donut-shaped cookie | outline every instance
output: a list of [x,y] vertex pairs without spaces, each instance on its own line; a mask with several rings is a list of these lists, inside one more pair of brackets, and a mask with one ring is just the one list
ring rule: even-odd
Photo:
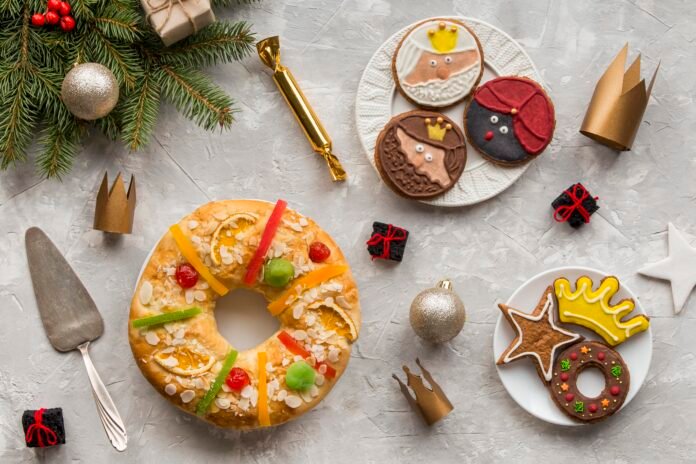
[[398,45],[392,60],[392,74],[397,87],[401,94],[414,104],[429,108],[440,108],[452,105],[466,98],[479,82],[483,73],[483,51],[477,37],[464,23],[454,19],[440,18],[427,20],[416,25],[406,34]]
[[418,199],[431,198],[441,194],[455,186],[464,169],[467,158],[465,136],[456,124],[446,116],[440,113],[429,111],[415,110],[394,116],[387,124],[378,137],[375,148],[375,163],[381,176],[387,185],[397,193],[405,197]]
[[[584,422],[593,422],[600,421],[617,412],[623,404],[629,391],[630,377],[629,371],[620,354],[606,345],[600,342],[586,340],[568,348],[560,354],[554,364],[553,379],[549,387],[554,400],[561,410],[572,418]],[[577,380],[580,373],[587,368],[598,368],[603,374],[605,378],[605,387],[599,395],[593,398],[587,397],[580,392],[577,386]]]
[[541,86],[536,82],[528,78],[512,76],[505,76],[491,80],[477,88],[465,111],[464,125],[467,137],[472,146],[485,158],[494,163],[505,166],[521,165],[539,155],[552,140],[555,127],[555,112],[553,104]]
[[[331,237],[309,218],[289,209],[280,201],[276,204],[250,200],[232,200],[208,203],[185,217],[162,237],[145,266],[131,303],[128,333],[133,355],[144,376],[162,396],[183,410],[221,427],[247,429],[282,424],[312,409],[327,395],[345,370],[360,327],[360,308],[357,288],[343,254]],[[246,288],[262,294],[268,302],[268,310],[280,321],[280,330],[255,348],[238,352],[217,330],[214,311],[218,297],[239,288]]]

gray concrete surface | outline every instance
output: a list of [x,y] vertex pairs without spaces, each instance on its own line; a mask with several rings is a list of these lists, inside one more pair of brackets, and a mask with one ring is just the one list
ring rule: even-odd
[[[605,1],[489,1],[265,0],[258,4],[218,15],[251,20],[260,37],[281,34],[285,63],[292,69],[332,135],[351,180],[343,185],[332,184],[322,163],[314,156],[257,57],[209,71],[238,100],[243,111],[231,132],[210,134],[193,126],[170,107],[163,107],[151,147],[134,155],[98,136],[88,139],[71,175],[62,182],[41,180],[29,164],[0,177],[0,462],[168,463],[269,462],[277,463],[450,462],[694,462],[696,391],[696,298],[691,298],[681,317],[673,317],[669,285],[637,276],[635,270],[666,255],[666,222],[672,221],[693,240],[696,233],[694,69],[696,21],[692,2],[671,0]],[[361,289],[364,324],[346,375],[323,403],[306,417],[276,429],[245,433],[216,430],[174,409],[147,384],[132,360],[125,330],[130,292],[143,261],[167,225],[207,200],[242,197],[289,200],[291,206],[313,217],[336,237],[354,268]],[[496,198],[474,207],[452,210],[436,209],[398,198],[381,183],[361,151],[353,123],[354,95],[363,67],[379,44],[402,25],[437,14],[457,14],[482,18],[502,28],[526,47],[550,88],[557,109],[558,125],[553,145],[513,187]],[[568,264],[589,265],[617,274],[638,293],[653,321],[655,339],[653,365],[641,393],[618,417],[590,428],[568,430],[541,423],[520,409],[503,390],[492,361],[492,332],[498,314],[495,305],[529,277],[548,268]],[[130,438],[128,451],[120,455],[109,446],[96,414],[79,354],[59,354],[50,347],[39,322],[25,259],[23,233],[32,224],[44,228],[63,249],[99,305],[106,323],[105,335],[93,345],[92,356],[126,422]],[[643,52],[646,74],[662,59],[662,68],[633,152],[618,155],[577,133],[596,79],[625,42],[631,42],[631,53]],[[445,276],[453,278],[470,316],[461,335],[444,346],[430,347],[415,338],[408,324],[408,306],[417,292]],[[136,174],[139,200],[134,234],[112,241],[91,228],[95,194],[104,171]],[[455,405],[453,414],[429,430],[409,409],[389,375],[418,356],[429,366]],[[20,419],[23,408],[63,406],[68,428],[68,445],[41,454],[24,448]],[[601,209],[587,227],[577,232],[552,220],[549,203],[563,188],[580,179],[601,199]],[[401,224],[413,233],[403,264],[371,263],[363,245],[374,219]]]

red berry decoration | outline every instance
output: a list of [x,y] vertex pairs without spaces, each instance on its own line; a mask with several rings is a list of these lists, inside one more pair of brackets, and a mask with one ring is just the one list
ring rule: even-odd
[[63,16],[60,20],[60,27],[64,32],[68,32],[72,31],[75,27],[76,23],[73,17],[71,16]]
[[593,403],[588,406],[588,410],[590,413],[594,413],[597,412],[598,408],[596,404]]
[[62,16],[67,16],[71,13],[71,8],[70,4],[64,1],[61,1],[58,10],[57,8],[58,13]]
[[44,15],[45,17],[46,23],[50,24],[48,25],[53,25],[57,24],[60,20],[60,16],[54,11],[49,11]]
[[195,268],[191,265],[187,263],[183,263],[178,265],[176,269],[175,276],[177,282],[182,288],[187,289],[192,287],[196,285],[199,279],[199,275]]
[[569,380],[569,375],[566,373],[561,373],[560,376],[559,375],[561,381],[565,382]]
[[241,368],[235,367],[230,370],[230,372],[225,381],[228,387],[233,390],[239,392],[246,386],[250,384],[250,380],[249,376],[245,370]]
[[311,243],[309,249],[309,256],[312,261],[318,263],[323,262],[330,257],[331,251],[328,246],[321,242],[317,241]]
[[567,402],[571,402],[574,398],[574,394],[570,393],[566,394],[565,398]]
[[48,10],[51,11],[58,11],[62,2],[59,0],[48,0],[47,5]]
[[603,352],[599,352],[597,355],[597,357],[599,361],[603,361],[605,358],[605,353]]
[[570,354],[570,359],[574,361],[578,359],[578,354],[575,352],[574,352]]
[[612,386],[610,389],[610,391],[611,395],[616,396],[618,396],[620,393],[620,388],[617,386]]
[[31,22],[33,26],[40,27],[44,26],[46,19],[44,15],[40,13],[35,13],[37,14],[33,14],[31,18]]

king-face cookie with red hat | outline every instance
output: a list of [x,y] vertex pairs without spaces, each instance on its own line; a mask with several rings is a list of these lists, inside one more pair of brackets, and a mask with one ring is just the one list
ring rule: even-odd
[[551,142],[555,127],[555,113],[553,104],[548,96],[538,83],[528,78],[512,76],[496,78],[478,87],[466,109],[464,125],[469,142],[485,158],[499,165],[510,166],[522,164],[539,155]]

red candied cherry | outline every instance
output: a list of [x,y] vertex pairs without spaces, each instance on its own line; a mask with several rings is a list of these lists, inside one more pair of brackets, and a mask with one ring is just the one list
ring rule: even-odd
[[230,372],[225,381],[228,387],[233,390],[239,392],[246,386],[250,384],[250,380],[249,376],[245,370],[241,368],[235,367],[230,370]]
[[44,16],[47,23],[51,25],[57,25],[60,20],[60,16],[54,11],[48,11]]
[[74,29],[76,25],[75,21],[72,16],[63,16],[60,20],[60,25],[61,29],[65,32],[69,32],[73,30]]
[[330,257],[331,251],[328,246],[321,242],[317,241],[311,243],[309,249],[309,256],[312,261],[318,263],[323,262]]
[[38,13],[31,15],[31,22],[33,26],[40,27],[44,26],[46,21],[44,14]]
[[572,393],[568,393],[565,395],[565,399],[568,403],[569,402],[573,401],[574,397],[574,394]]
[[620,390],[619,386],[613,386],[610,388],[610,392],[612,394],[610,395],[617,396],[620,394]]
[[574,352],[570,354],[570,359],[574,361],[578,359],[578,354],[575,352]]
[[47,5],[48,10],[56,12],[59,11],[61,3],[63,3],[59,0],[48,0]]
[[604,352],[600,352],[597,354],[597,358],[599,361],[603,361],[605,358],[605,354]]
[[61,1],[58,9],[58,13],[62,16],[67,16],[69,15],[71,11],[71,7],[69,3],[64,1]]
[[594,413],[597,412],[598,408],[597,405],[593,403],[588,406],[588,410],[590,413]]
[[561,373],[560,376],[559,375],[561,381],[565,382],[569,380],[569,375],[566,373]]
[[196,285],[199,279],[199,275],[195,268],[191,264],[187,263],[183,263],[178,265],[176,269],[175,276],[177,282],[182,288],[187,289],[192,287]]

